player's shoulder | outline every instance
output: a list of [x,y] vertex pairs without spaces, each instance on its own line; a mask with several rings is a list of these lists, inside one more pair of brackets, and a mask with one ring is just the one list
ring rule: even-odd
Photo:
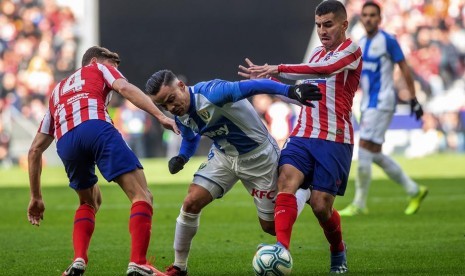
[[393,34],[389,33],[384,30],[379,30],[378,35],[383,37],[384,38],[389,41],[389,40],[393,41],[391,40],[397,40],[396,36]]
[[199,94],[204,94],[212,92],[217,86],[220,86],[225,84],[229,82],[221,79],[214,79],[212,80],[200,82],[194,85],[194,94],[201,93]]

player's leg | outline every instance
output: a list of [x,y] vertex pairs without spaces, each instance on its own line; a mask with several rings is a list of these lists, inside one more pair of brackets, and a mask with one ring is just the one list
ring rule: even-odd
[[344,195],[347,184],[351,164],[353,149],[353,145],[337,143],[323,140],[313,140],[312,145],[312,153],[315,159],[315,164],[313,176],[313,189],[310,198],[310,204],[314,214],[323,230],[324,234],[330,245],[331,259],[331,263],[330,272],[343,273],[348,272],[346,256],[346,248],[342,238],[342,229],[340,216],[337,210],[333,208],[333,205],[336,195]]
[[148,189],[146,180],[142,169],[137,169],[119,176],[113,180],[118,183],[128,197],[132,204],[130,213],[129,226],[129,230],[131,237],[131,247],[130,262],[141,265],[147,264],[147,260],[146,257],[149,244],[152,224],[153,209],[152,204],[153,198],[151,193]]
[[417,212],[423,199],[424,199],[427,194],[428,190],[425,186],[420,186],[414,181],[405,173],[397,162],[391,157],[380,152],[375,154],[373,159],[376,164],[382,168],[384,172],[388,175],[390,179],[402,186],[406,193],[409,195],[410,199],[409,204],[405,210],[405,214],[409,215],[413,214]]
[[157,270],[149,265],[146,257],[149,244],[152,224],[153,209],[152,204],[153,198],[151,193],[148,188],[142,165],[140,163],[137,157],[127,145],[118,131],[109,123],[99,120],[91,120],[92,129],[88,132],[96,132],[97,129],[98,136],[92,140],[91,149],[95,156],[95,161],[100,171],[107,181],[116,181],[128,197],[132,204],[130,213],[129,226],[129,230],[131,237],[130,261],[127,273],[129,275],[152,275]]
[[95,226],[95,214],[98,210],[102,201],[99,187],[96,184],[98,179],[95,173],[95,161],[93,153],[89,149],[87,141],[91,141],[88,136],[88,124],[85,122],[62,137],[57,143],[57,152],[64,165],[68,177],[70,182],[69,186],[77,192],[79,199],[79,206],[75,213],[73,225],[73,237],[74,261],[66,270],[62,275],[82,275],[86,268],[88,261],[88,249]]
[[176,220],[176,225],[174,241],[175,259],[173,264],[164,272],[168,275],[185,275],[187,270],[187,263],[192,241],[198,231],[200,219],[201,210],[210,203],[213,199],[211,192],[202,186],[192,183],[189,188],[188,193],[185,198],[179,214]]
[[306,189],[311,180],[309,178],[309,183],[304,183],[305,176],[313,169],[313,163],[307,147],[309,146],[309,139],[297,137],[290,137],[283,148],[279,161],[278,193],[276,197],[274,214],[275,216],[275,226],[277,241],[289,250],[293,226],[298,214],[298,207],[296,195],[296,191],[303,185],[308,185],[302,188]]
[[209,159],[201,165],[199,169],[194,175],[193,183],[189,187],[188,193],[185,198],[179,215],[176,221],[176,225],[174,242],[175,258],[174,262],[165,272],[166,275],[187,275],[188,258],[192,241],[195,236],[199,226],[200,215],[202,209],[215,199],[221,197],[231,189],[238,179],[236,175],[230,172],[233,166],[232,159],[220,152],[213,146],[208,157]]

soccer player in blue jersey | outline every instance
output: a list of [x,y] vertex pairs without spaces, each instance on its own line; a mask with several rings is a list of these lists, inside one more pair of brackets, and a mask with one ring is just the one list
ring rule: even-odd
[[[195,153],[201,136],[206,136],[214,141],[206,162],[202,164],[195,174],[177,219],[174,242],[175,260],[165,273],[169,275],[187,275],[187,261],[191,243],[198,229],[201,210],[215,199],[224,196],[238,180],[241,180],[248,192],[253,196],[262,230],[275,236],[274,221],[274,200],[277,190],[277,169],[280,152],[277,143],[271,136],[247,98],[256,94],[273,94],[285,96],[298,101],[303,104],[310,105],[312,100],[320,100],[322,95],[317,87],[311,84],[292,86],[265,79],[236,82],[217,80],[201,82],[189,87],[168,70],[162,70],[153,74],[147,82],[145,90],[153,102],[175,115],[175,119],[183,138],[179,154],[169,161],[169,169],[172,174],[178,173]],[[310,196],[310,190],[297,191],[300,212]]]
[[385,139],[385,135],[394,114],[396,105],[396,93],[394,89],[393,74],[394,65],[398,64],[407,85],[411,98],[410,103],[412,115],[419,121],[423,114],[422,108],[415,96],[415,89],[412,74],[396,38],[378,28],[381,21],[381,8],[379,4],[373,1],[366,1],[362,7],[361,20],[366,31],[366,36],[362,38],[359,44],[363,52],[363,66],[361,80],[361,86],[363,93],[361,108],[360,136],[358,161],[358,172],[356,180],[356,187],[354,201],[348,206],[339,212],[340,216],[352,216],[360,214],[365,214],[369,211],[366,206],[368,191],[371,180],[371,167],[373,162],[383,169],[389,178],[401,185],[410,197],[410,201],[405,211],[406,216],[416,213],[428,191],[426,187],[419,185],[412,180],[392,158],[382,153],[382,145]]

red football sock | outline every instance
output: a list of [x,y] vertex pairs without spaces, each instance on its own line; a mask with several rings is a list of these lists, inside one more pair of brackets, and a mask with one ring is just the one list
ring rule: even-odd
[[343,251],[344,249],[344,245],[342,241],[342,232],[341,225],[340,216],[336,209],[333,209],[333,212],[330,218],[325,222],[319,222],[324,231],[324,233],[327,239],[330,244],[330,251],[334,253]]
[[74,219],[73,236],[74,255],[74,259],[78,258],[83,258],[87,264],[88,258],[87,253],[92,235],[95,227],[95,212],[94,208],[86,204],[82,204],[76,211]]
[[277,241],[279,242],[289,250],[291,236],[293,224],[295,223],[297,216],[297,203],[296,198],[294,194],[286,193],[279,193],[276,198],[274,217],[275,217],[275,228]]
[[148,203],[144,201],[137,201],[132,204],[131,211],[129,226],[129,231],[131,235],[131,250],[130,261],[139,264],[147,264],[146,256],[150,240],[151,232],[151,224],[152,220],[153,210],[152,206]]

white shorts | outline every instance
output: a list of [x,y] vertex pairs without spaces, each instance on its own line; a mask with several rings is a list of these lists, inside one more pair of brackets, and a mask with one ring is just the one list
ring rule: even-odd
[[237,156],[229,156],[220,151],[213,145],[208,156],[208,160],[202,164],[194,175],[193,183],[201,186],[208,190],[214,199],[221,197],[229,191],[238,180],[241,180],[250,195],[253,196],[259,217],[264,220],[269,221],[274,221],[274,200],[277,193],[278,163],[280,151],[276,142],[273,138],[269,137],[267,141],[251,152]]
[[385,135],[388,128],[391,122],[394,112],[390,111],[380,110],[372,108],[368,108],[368,109],[362,112],[360,123],[360,139],[361,139],[373,142],[377,144],[383,144],[385,140]]

